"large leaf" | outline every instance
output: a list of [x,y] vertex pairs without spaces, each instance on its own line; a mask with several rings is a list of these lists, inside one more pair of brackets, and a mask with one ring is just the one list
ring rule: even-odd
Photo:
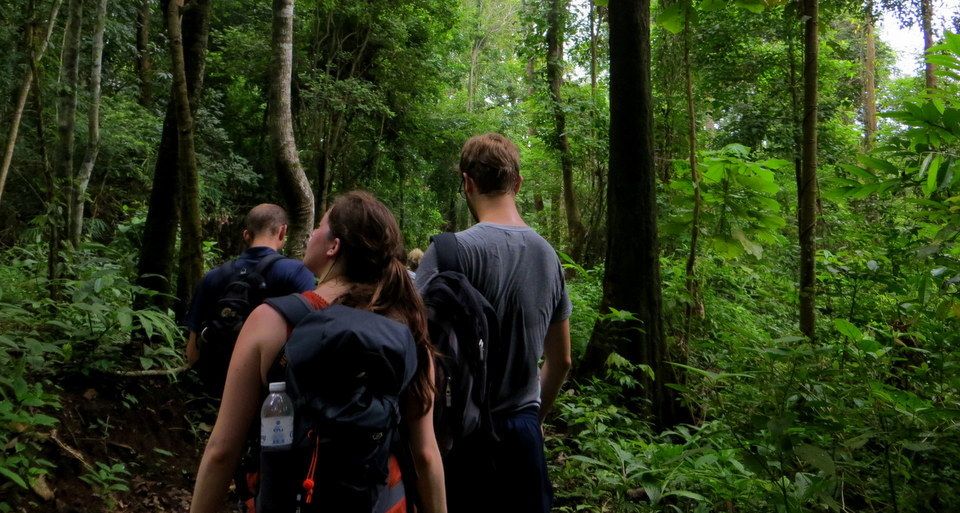
[[837,318],[839,319],[834,319],[834,325],[841,334],[852,340],[857,341],[863,339],[863,334],[861,330],[847,320]]
[[827,451],[819,447],[808,444],[802,444],[795,449],[795,453],[805,462],[814,467],[822,471],[827,475],[833,475],[837,472],[835,463]]
[[680,33],[683,29],[684,16],[682,6],[681,4],[675,4],[662,9],[656,18],[655,23],[674,34]]

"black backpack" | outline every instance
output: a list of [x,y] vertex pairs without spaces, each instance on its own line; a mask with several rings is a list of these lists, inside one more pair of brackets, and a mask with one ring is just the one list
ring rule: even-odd
[[277,361],[285,362],[286,389],[294,404],[294,441],[291,450],[261,452],[259,495],[256,501],[258,513],[326,511],[368,513],[376,510],[386,487],[389,457],[400,420],[400,397],[417,370],[416,344],[407,326],[381,315],[340,305],[314,311],[300,293],[267,300],[294,327]]
[[202,324],[197,340],[200,357],[197,363],[197,368],[201,379],[208,393],[217,397],[222,395],[228,367],[237,338],[244,322],[254,308],[263,302],[268,291],[265,275],[272,265],[285,257],[277,253],[273,253],[264,257],[252,268],[236,260],[227,265],[232,266],[233,272],[212,310],[213,315]]
[[499,322],[495,310],[479,291],[471,285],[459,267],[457,242],[454,233],[442,233],[432,239],[438,262],[438,274],[429,281],[422,293],[428,316],[428,327],[431,340],[438,352],[435,381],[437,391],[434,406],[434,425],[441,453],[444,457],[453,449],[458,441],[478,431],[496,439],[492,421],[489,400],[496,392],[494,384],[499,382],[496,376],[489,375],[488,366],[492,352],[499,342]]

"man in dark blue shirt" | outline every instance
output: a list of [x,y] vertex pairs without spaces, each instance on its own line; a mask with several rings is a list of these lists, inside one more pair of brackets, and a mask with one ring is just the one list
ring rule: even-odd
[[[197,341],[205,323],[216,315],[217,303],[237,271],[245,267],[252,271],[262,259],[279,251],[284,245],[288,221],[287,214],[280,206],[272,204],[262,204],[253,208],[246,216],[243,237],[249,247],[235,259],[208,272],[197,287],[186,319],[189,335],[186,353],[189,364],[193,366],[200,357]],[[315,286],[315,278],[300,260],[284,258],[275,262],[266,269],[263,277],[267,287],[262,299],[313,290]]]

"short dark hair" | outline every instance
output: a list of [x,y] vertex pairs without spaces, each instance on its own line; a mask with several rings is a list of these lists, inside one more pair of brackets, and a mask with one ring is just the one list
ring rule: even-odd
[[271,235],[277,234],[282,226],[288,224],[288,218],[284,209],[278,205],[265,203],[257,206],[250,210],[245,219],[245,229],[254,237],[267,233]]
[[505,193],[512,190],[520,178],[519,149],[509,138],[497,133],[488,133],[471,137],[463,146],[460,157],[459,172],[467,174],[476,184],[481,194],[496,193]]

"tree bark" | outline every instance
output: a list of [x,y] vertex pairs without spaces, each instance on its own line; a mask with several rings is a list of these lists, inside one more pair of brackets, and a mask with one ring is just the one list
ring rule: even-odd
[[[924,54],[933,46],[933,34],[932,23],[933,11],[932,0],[921,0],[921,19],[924,44]],[[925,84],[927,89],[930,90],[937,88],[937,82],[935,74],[935,65],[925,60]]]
[[687,417],[683,412],[674,392],[665,385],[676,382],[674,370],[667,362],[669,358],[663,326],[653,139],[650,37],[650,0],[610,0],[609,5],[610,66],[610,136],[606,262],[601,309],[605,314],[614,308],[634,313],[636,320],[598,322],[583,362],[583,370],[589,373],[601,369],[611,351],[617,351],[636,363],[650,366],[655,375],[655,381],[642,376],[642,391],[650,402],[655,423],[661,427],[671,426]]
[[874,6],[873,0],[867,0],[864,19],[865,27],[864,86],[863,98],[864,120],[864,148],[868,151],[872,149],[877,128],[875,71],[876,61]]
[[[138,282],[142,287],[157,293],[150,296],[141,295],[136,298],[136,305],[141,308],[151,304],[164,311],[169,307],[177,231],[180,215],[178,206],[180,186],[177,132],[175,105],[172,95],[167,107],[155,165],[150,200],[138,262]],[[193,0],[184,10],[181,22],[181,30],[185,49],[185,71],[191,110],[195,112],[202,92],[209,28],[210,0]],[[161,0],[161,12],[166,13],[168,0]],[[185,305],[179,304],[177,310],[182,311]]]
[[55,162],[55,187],[56,193],[53,198],[53,217],[57,226],[59,235],[50,241],[50,250],[54,257],[53,274],[54,281],[60,276],[59,261],[59,253],[71,222],[69,208],[69,200],[76,193],[76,177],[74,171],[74,149],[75,135],[74,131],[76,117],[79,50],[81,35],[83,0],[70,0],[68,8],[68,17],[64,35],[59,79],[58,110],[57,117],[58,139]]
[[146,107],[152,105],[152,62],[149,50],[151,15],[151,0],[141,0],[141,5],[137,14],[136,26],[137,30],[136,37],[136,58],[135,65],[139,88],[138,103]]
[[71,243],[76,247],[80,244],[83,221],[85,196],[98,154],[100,141],[100,118],[99,113],[101,97],[102,58],[104,43],[104,33],[107,4],[108,0],[99,0],[96,14],[92,47],[90,85],[90,102],[88,112],[88,135],[85,155],[77,179],[77,184],[70,199],[70,228],[69,235]]
[[[18,136],[19,129],[24,109],[30,93],[34,79],[34,62],[28,62],[24,74],[17,96],[17,100],[11,118],[9,130],[2,162],[0,166],[0,201],[2,201],[2,196],[12,160]],[[38,49],[27,51],[28,59],[38,61],[43,57],[54,27],[62,0],[54,0],[50,15],[47,24],[44,37]],[[27,42],[28,48],[32,48],[33,42],[30,37]],[[29,31],[33,32],[32,25]]]
[[177,296],[183,305],[187,305],[194,290],[202,275],[203,268],[202,249],[202,238],[199,203],[198,177],[194,141],[194,125],[187,83],[184,46],[182,35],[180,15],[184,0],[171,0],[167,7],[166,18],[169,37],[169,46],[171,57],[171,71],[173,78],[173,88],[171,101],[175,106],[175,113],[178,137],[177,161],[180,184],[179,206],[181,214],[179,268],[177,284]]
[[816,287],[815,260],[816,249],[815,232],[816,225],[817,159],[817,107],[818,96],[817,89],[818,69],[818,0],[803,0],[803,16],[805,20],[804,67],[804,99],[802,163],[800,188],[798,192],[799,213],[800,275],[800,327],[802,334],[814,340],[816,319],[815,312]]
[[274,0],[273,7],[271,77],[268,121],[272,155],[280,188],[286,202],[291,221],[288,237],[287,251],[292,257],[299,258],[303,255],[313,222],[314,212],[314,200],[310,185],[299,159],[293,131],[290,88],[292,73],[294,0]]
[[563,45],[564,17],[566,6],[566,0],[552,0],[548,14],[548,24],[546,36],[548,49],[547,60],[547,74],[555,123],[552,144],[554,148],[560,155],[563,185],[563,192],[568,232],[570,242],[569,253],[576,261],[581,258],[586,231],[577,204],[573,181],[573,162],[566,130],[566,117],[563,108],[561,89],[563,81]]
[[693,215],[691,229],[691,237],[690,248],[685,269],[686,277],[685,284],[689,299],[685,309],[685,333],[689,336],[690,323],[692,316],[698,305],[695,274],[695,267],[700,228],[701,206],[701,198],[700,181],[696,157],[697,144],[696,113],[693,92],[692,67],[690,60],[690,49],[692,37],[690,19],[690,3],[686,1],[684,13],[684,25],[683,58],[684,62],[688,127],[689,162],[694,196]]

